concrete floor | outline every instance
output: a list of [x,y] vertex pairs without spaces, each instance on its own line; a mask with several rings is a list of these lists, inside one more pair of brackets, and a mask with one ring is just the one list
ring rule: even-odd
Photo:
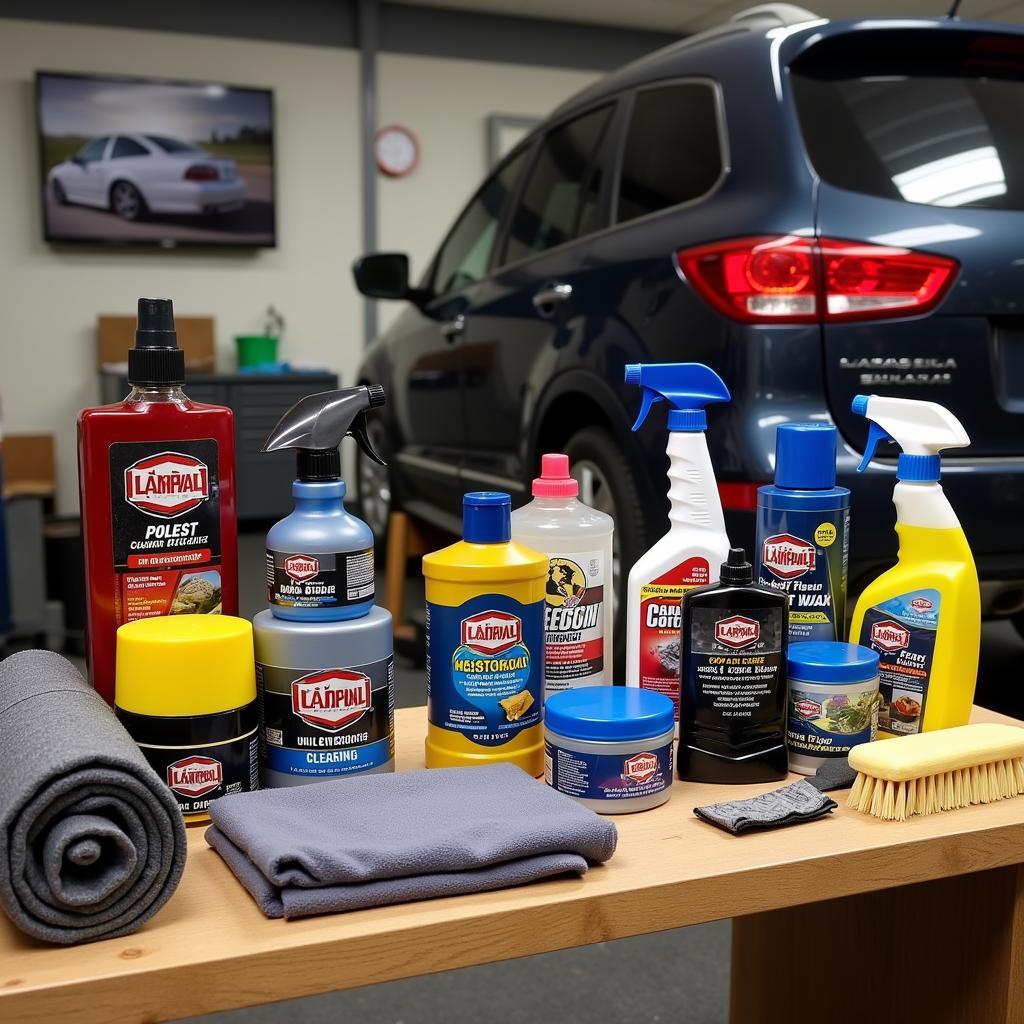
[[[343,1020],[371,1020],[378,1024],[448,1024],[454,1014],[486,1006],[488,1011],[471,1013],[473,1019],[505,1024],[528,1024],[557,1020],[600,1021],[604,1024],[670,1021],[691,1024],[724,1024],[728,1016],[730,922],[721,922],[528,958],[193,1019],[195,1024],[318,1024]],[[991,623],[984,627],[977,702],[1024,719],[1024,643],[1008,623]],[[240,536],[242,614],[253,615],[262,605],[263,536],[255,533]],[[403,658],[396,659],[397,706],[416,706],[425,702],[425,673]],[[409,611],[422,606],[422,582],[411,578],[408,593]],[[495,993],[508,994],[499,1003]]]

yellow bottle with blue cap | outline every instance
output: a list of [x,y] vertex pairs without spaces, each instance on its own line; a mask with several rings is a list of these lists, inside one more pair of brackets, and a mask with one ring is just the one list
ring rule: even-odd
[[426,767],[468,766],[503,761],[514,763],[536,777],[542,773],[544,748],[542,729],[545,584],[548,566],[547,555],[511,541],[511,498],[504,492],[470,492],[463,497],[463,540],[423,558],[427,608],[428,735],[426,741]]
[[232,616],[184,614],[140,619],[124,624],[117,630],[115,712],[151,765],[174,794],[187,823],[207,821],[210,802],[221,795],[258,789],[257,736],[257,710],[252,626],[247,620]]

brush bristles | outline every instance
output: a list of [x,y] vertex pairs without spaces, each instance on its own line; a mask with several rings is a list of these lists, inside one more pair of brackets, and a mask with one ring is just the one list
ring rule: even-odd
[[1024,794],[1024,758],[1017,757],[987,763],[950,772],[943,772],[903,782],[893,782],[861,773],[857,773],[848,801],[849,807],[884,820],[904,820],[909,817],[991,802]]

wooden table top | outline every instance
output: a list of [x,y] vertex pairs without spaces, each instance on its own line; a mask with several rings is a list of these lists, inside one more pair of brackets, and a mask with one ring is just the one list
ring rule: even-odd
[[[23,937],[0,914],[0,1019],[7,1024],[59,1020],[67,1024],[167,1020],[528,955],[1024,862],[1024,798],[897,823],[879,821],[845,809],[844,794],[836,794],[841,808],[822,820],[799,827],[733,837],[695,819],[693,806],[751,795],[773,788],[704,786],[676,782],[671,801],[654,811],[615,817],[621,838],[614,859],[579,879],[558,879],[516,889],[287,922],[265,918],[196,828],[189,829],[189,858],[183,881],[168,905],[136,935],[70,948],[48,947]],[[398,770],[420,768],[426,711],[415,708],[396,712]],[[1010,720],[976,708],[975,720]]]

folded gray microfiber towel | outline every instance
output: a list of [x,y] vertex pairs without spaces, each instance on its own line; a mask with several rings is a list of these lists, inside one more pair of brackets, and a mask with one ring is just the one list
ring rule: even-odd
[[510,887],[565,873],[585,874],[589,863],[604,863],[614,852],[618,834],[613,824],[507,763],[488,766],[426,770],[334,780],[297,787],[224,796],[211,804],[212,822],[205,836],[268,917],[294,918]]
[[49,651],[24,651],[0,661],[0,903],[15,925],[35,938],[67,945],[132,934],[167,902],[179,882],[185,864],[186,840],[184,823],[173,795],[149,764],[107,704],[66,659]]

